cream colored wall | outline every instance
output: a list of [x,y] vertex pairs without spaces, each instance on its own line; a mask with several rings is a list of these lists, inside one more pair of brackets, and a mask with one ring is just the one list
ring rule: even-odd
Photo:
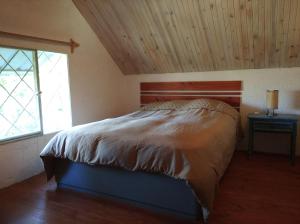
[[[74,54],[69,54],[69,72],[73,123],[75,125],[90,122],[117,115],[127,112],[124,96],[125,78],[102,45],[94,33],[75,7],[71,0],[0,0],[0,30],[60,40],[68,40],[72,38],[80,43],[80,47],[76,49]],[[47,135],[41,137],[0,145],[0,188],[27,178],[42,171],[42,165],[39,156],[40,151],[47,142],[51,135]],[[65,47],[43,44],[11,39],[2,37],[0,40],[0,45],[9,45],[23,47],[43,49],[51,51],[55,51],[69,53],[69,49]]]
[[[128,95],[129,100],[128,105],[131,110],[136,110],[139,106],[139,82],[166,81],[198,81],[231,80],[243,80],[243,91],[241,111],[242,124],[245,134],[247,135],[247,114],[250,112],[259,111],[263,111],[265,107],[265,93],[267,89],[277,89],[280,91],[279,96],[279,108],[278,112],[283,113],[294,113],[300,115],[300,68],[289,68],[285,69],[270,69],[248,70],[221,71],[215,72],[178,73],[166,74],[136,75],[126,76],[127,84],[129,92]],[[266,137],[271,141],[265,141],[265,143],[258,144],[256,148],[261,151],[267,151],[274,150],[279,153],[286,153],[288,144],[282,144],[287,142],[285,136],[279,136],[275,135]],[[299,146],[300,144],[300,133],[298,139],[297,153],[299,156],[300,152]],[[247,136],[241,145],[244,150],[246,148]],[[265,144],[269,142],[276,142],[276,144]]]

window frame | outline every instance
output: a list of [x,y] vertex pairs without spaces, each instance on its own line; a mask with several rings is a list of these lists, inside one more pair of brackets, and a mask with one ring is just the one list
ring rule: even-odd
[[[30,133],[13,137],[2,139],[0,139],[0,145],[19,141],[32,138],[35,137],[44,136],[43,123],[42,104],[41,99],[41,95],[42,93],[40,87],[39,67],[38,60],[38,51],[47,51],[49,50],[39,49],[27,48],[8,45],[4,45],[0,44],[0,47],[4,48],[8,48],[20,50],[25,50],[32,51],[33,53],[33,61],[36,63],[33,63],[33,67],[35,78],[35,83],[37,91],[36,95],[37,95],[38,99],[39,115],[40,131]],[[67,60],[69,88],[69,96],[70,100],[69,105],[71,110],[71,104],[70,83],[69,70],[69,54],[65,53],[63,53],[67,55]],[[71,115],[71,124],[72,122],[72,111],[69,112],[71,112],[70,117]],[[52,51],[51,52],[56,53],[60,53],[62,52],[58,52]],[[58,131],[56,131],[52,133],[56,133]]]

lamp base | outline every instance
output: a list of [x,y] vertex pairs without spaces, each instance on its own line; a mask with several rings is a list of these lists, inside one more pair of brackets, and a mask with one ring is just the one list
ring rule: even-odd
[[275,113],[275,109],[267,109],[267,114],[265,115],[272,117],[278,115]]

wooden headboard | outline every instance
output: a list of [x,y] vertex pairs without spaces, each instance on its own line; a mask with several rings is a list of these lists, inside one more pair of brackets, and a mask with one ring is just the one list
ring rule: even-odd
[[220,100],[225,102],[232,106],[238,110],[240,109],[242,85],[242,81],[199,81],[195,82],[146,82],[140,83],[140,99],[141,107],[149,103],[165,101],[176,100],[189,100],[203,98],[208,98]]

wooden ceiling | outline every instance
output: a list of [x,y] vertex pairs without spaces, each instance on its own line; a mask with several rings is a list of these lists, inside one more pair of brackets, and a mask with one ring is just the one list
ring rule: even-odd
[[300,66],[300,0],[294,0],[73,0],[76,6],[98,36],[100,40],[124,74],[166,73],[241,69]]

